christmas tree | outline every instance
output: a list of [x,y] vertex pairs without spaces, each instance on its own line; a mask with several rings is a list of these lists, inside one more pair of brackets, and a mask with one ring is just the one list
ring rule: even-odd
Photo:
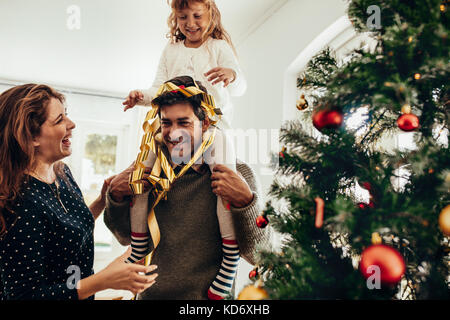
[[[349,18],[357,32],[369,34],[376,44],[370,48],[362,46],[353,51],[347,62],[337,61],[332,50],[326,49],[314,57],[298,80],[298,87],[304,94],[298,103],[299,119],[286,123],[281,130],[282,150],[279,155],[278,177],[270,189],[271,198],[257,223],[261,228],[267,223],[283,235],[281,250],[260,252],[257,276],[265,283],[263,289],[271,299],[449,299],[450,173],[450,154],[448,148],[448,132],[450,115],[448,78],[450,80],[448,3],[437,0],[410,1],[406,0],[355,0],[348,3]],[[383,145],[384,138],[408,131],[414,138],[415,147],[410,149],[390,148]],[[344,123],[355,114],[364,115],[365,121],[355,128],[350,128]],[[371,17],[368,7],[380,9],[381,22],[377,26],[376,17]],[[311,121],[315,129],[307,130]]]

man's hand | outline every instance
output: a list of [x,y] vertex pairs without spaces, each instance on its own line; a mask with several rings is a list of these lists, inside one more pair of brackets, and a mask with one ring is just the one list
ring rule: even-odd
[[253,194],[245,180],[243,179],[236,173],[227,167],[223,165],[216,165],[213,170],[213,174],[211,175],[212,183],[212,190],[216,195],[221,197],[224,200],[231,203],[232,206],[236,208],[242,208],[248,206],[253,200],[254,195]]
[[[134,170],[134,162],[132,165],[114,177],[109,184],[110,185],[109,192],[112,199],[117,202],[121,202],[124,201],[124,198],[133,195],[132,191],[129,185],[129,180],[131,175]],[[148,191],[151,186],[148,181],[144,181],[144,192]],[[147,177],[151,172],[151,168],[145,168],[143,179]]]

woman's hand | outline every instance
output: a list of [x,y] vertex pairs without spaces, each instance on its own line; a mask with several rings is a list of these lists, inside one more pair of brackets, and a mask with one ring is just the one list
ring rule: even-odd
[[208,81],[213,82],[210,84],[214,85],[221,82],[224,82],[224,88],[225,88],[230,84],[235,81],[236,77],[236,73],[233,69],[220,67],[216,67],[204,74],[207,78],[208,76]]
[[153,285],[156,281],[157,273],[147,275],[157,269],[157,265],[151,265],[147,267],[137,264],[125,263],[125,260],[130,256],[131,248],[129,248],[123,255],[117,258],[104,269],[99,272],[99,276],[103,278],[109,289],[124,290],[129,290],[135,295],[144,291]]
[[78,296],[79,300],[83,300],[91,296],[100,291],[108,289],[125,290],[129,290],[135,295],[144,291],[153,285],[158,274],[146,275],[155,270],[158,266],[152,265],[147,267],[137,264],[126,263],[125,260],[130,256],[131,250],[131,246],[124,254],[117,258],[104,269],[93,275],[83,279],[78,282],[77,287]]
[[136,104],[144,99],[144,96],[142,92],[137,90],[135,90],[130,92],[127,98],[123,103],[123,105],[125,105],[124,111],[126,111],[129,109],[133,108]]
[[96,220],[101,213],[102,213],[105,208],[106,204],[106,194],[108,187],[110,183],[115,177],[116,176],[112,176],[104,181],[99,197],[91,204],[89,208],[93,215],[95,220]]

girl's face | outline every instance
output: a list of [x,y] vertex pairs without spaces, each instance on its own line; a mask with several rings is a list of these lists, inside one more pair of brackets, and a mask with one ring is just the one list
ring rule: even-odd
[[176,13],[178,27],[183,35],[186,37],[185,44],[187,47],[196,48],[200,47],[203,42],[202,35],[206,32],[210,22],[209,12],[205,4],[198,2],[191,2],[187,8],[181,10]]
[[47,118],[40,129],[40,135],[34,139],[34,144],[36,152],[36,158],[45,163],[53,163],[71,155],[72,152],[70,139],[72,136],[72,131],[75,127],[75,125],[67,116],[65,107],[58,99],[52,98],[48,104],[47,109]]

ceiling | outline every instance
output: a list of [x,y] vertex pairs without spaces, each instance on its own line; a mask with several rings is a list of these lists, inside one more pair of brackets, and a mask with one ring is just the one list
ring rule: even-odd
[[[165,35],[168,30],[166,22],[170,10],[165,0],[0,0],[0,76],[0,80],[8,80],[24,82],[40,82],[58,86],[121,94],[135,88],[143,88],[151,85],[160,55],[167,41]],[[289,0],[215,0],[223,16],[223,23],[237,47],[268,17]],[[71,5],[78,6],[80,14],[80,28],[70,29],[68,24],[74,16],[72,11],[68,13]]]

